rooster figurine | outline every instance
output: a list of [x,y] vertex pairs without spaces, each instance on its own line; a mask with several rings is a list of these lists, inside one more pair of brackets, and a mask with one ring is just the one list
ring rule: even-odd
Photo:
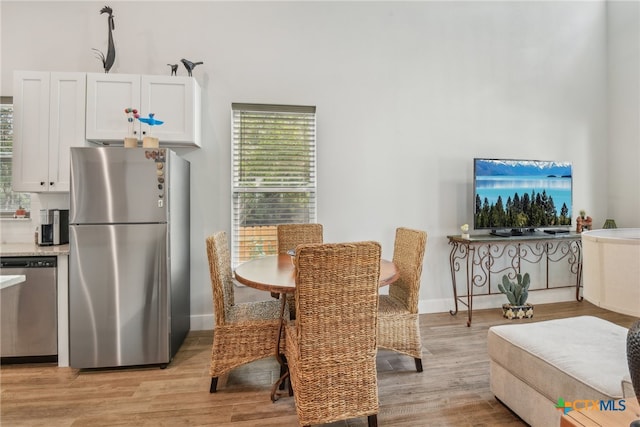
[[189,76],[192,76],[192,71],[195,67],[195,66],[203,64],[203,62],[192,62],[188,60],[183,58],[181,61],[187,70]]
[[113,11],[111,7],[106,6],[101,9],[100,14],[108,13],[108,47],[106,56],[100,51],[98,49],[92,48],[96,52],[96,56],[102,61],[105,73],[108,73],[115,61],[115,48],[113,38],[113,33],[112,33],[115,28],[114,22]]

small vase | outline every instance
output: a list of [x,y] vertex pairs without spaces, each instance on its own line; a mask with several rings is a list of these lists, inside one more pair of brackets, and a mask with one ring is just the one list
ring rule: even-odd
[[617,228],[616,224],[614,219],[606,219],[606,220],[603,226],[603,229],[613,229]]
[[468,239],[470,238],[470,234],[468,233],[462,233],[461,236],[463,239]]
[[631,379],[636,397],[640,404],[640,320],[637,320],[628,330],[626,345],[627,345],[627,360]]

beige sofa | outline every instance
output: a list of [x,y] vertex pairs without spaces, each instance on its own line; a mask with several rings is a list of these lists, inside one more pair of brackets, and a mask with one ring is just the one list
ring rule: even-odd
[[558,426],[563,411],[555,406],[561,397],[566,403],[584,399],[597,400],[619,399],[623,397],[623,379],[630,390],[628,367],[626,357],[626,341],[627,329],[602,319],[590,316],[581,316],[571,318],[529,323],[516,323],[491,327],[488,333],[488,348],[490,359],[490,387],[495,396],[531,426]]

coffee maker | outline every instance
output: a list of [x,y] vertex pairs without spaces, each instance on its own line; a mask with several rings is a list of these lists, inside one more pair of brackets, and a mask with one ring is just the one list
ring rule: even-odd
[[40,228],[38,236],[38,244],[41,246],[45,246],[67,244],[69,241],[69,210],[55,209],[42,209],[40,212]]

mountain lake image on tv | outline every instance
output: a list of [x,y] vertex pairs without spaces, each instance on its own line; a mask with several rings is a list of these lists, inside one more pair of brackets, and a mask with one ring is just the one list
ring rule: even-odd
[[508,229],[513,234],[534,230],[539,227],[555,229],[560,228],[567,228],[571,225],[572,211],[572,166],[570,162],[527,160],[485,159],[474,159],[474,229]]

